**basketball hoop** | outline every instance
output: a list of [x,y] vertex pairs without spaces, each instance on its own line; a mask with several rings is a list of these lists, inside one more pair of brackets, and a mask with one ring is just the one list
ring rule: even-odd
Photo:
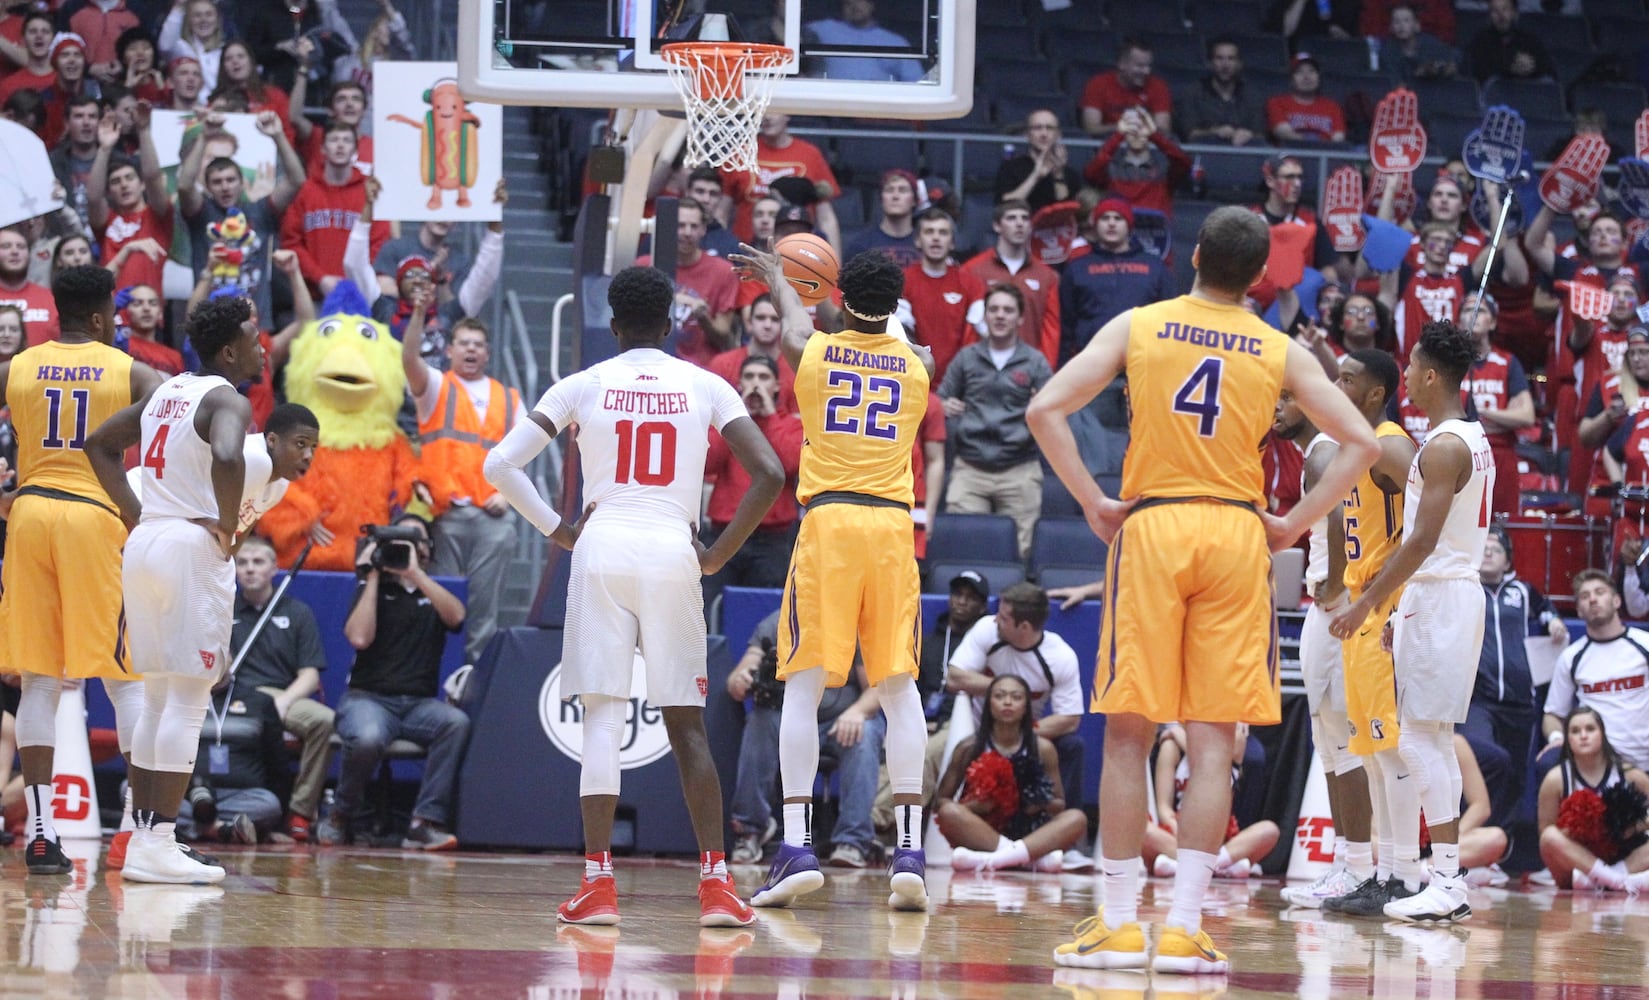
[[707,165],[737,172],[756,171],[756,140],[758,128],[772,96],[774,85],[793,55],[786,46],[732,42],[682,42],[662,46],[661,55],[687,110],[688,140],[685,162],[688,167]]

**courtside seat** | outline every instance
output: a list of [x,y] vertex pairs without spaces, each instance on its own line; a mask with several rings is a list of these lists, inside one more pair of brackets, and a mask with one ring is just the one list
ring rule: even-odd
[[930,563],[930,569],[922,592],[932,594],[949,594],[949,581],[964,571],[973,570],[984,576],[992,594],[999,594],[1001,590],[1025,579],[1024,565],[1017,561],[989,561],[964,559],[954,562]]
[[1089,580],[1101,575],[1107,547],[1093,532],[1084,517],[1042,517],[1034,526],[1030,560],[1031,575],[1040,579],[1044,569],[1055,567],[1077,567],[1087,569]]
[[998,514],[939,513],[927,542],[926,558],[929,563],[1019,562],[1017,528],[1012,518]]

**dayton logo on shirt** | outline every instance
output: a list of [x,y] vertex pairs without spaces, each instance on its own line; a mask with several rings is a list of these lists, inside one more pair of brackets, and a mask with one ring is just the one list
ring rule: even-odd
[[963,297],[961,293],[952,291],[946,291],[942,296],[946,303],[951,305],[955,305],[960,303]]

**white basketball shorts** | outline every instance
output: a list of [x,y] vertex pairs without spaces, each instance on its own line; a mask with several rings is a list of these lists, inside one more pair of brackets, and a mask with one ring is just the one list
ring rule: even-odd
[[216,678],[228,669],[235,588],[234,563],[223,555],[209,530],[185,520],[166,519],[140,523],[126,541],[123,563],[123,587],[128,635],[134,670],[142,674],[159,673]]
[[1311,715],[1331,713],[1344,717],[1347,713],[1344,670],[1341,642],[1329,633],[1328,626],[1331,612],[1318,603],[1313,603],[1306,613],[1300,638],[1300,659],[1302,678]]
[[1394,618],[1393,650],[1399,723],[1428,722],[1461,724],[1466,720],[1477,671],[1485,627],[1485,595],[1480,581],[1475,579],[1411,580],[1403,591]]
[[706,669],[706,626],[703,614],[702,574],[687,530],[644,531],[626,523],[606,522],[586,528],[573,552],[564,637],[562,695],[601,694],[627,699],[631,696],[634,655],[638,649],[645,663],[647,701],[655,707],[704,706],[708,687]]

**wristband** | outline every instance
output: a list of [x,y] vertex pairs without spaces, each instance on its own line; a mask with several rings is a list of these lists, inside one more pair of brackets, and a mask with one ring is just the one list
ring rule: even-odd
[[1548,746],[1555,746],[1561,744],[1564,739],[1564,733],[1560,730],[1551,733],[1548,738]]

